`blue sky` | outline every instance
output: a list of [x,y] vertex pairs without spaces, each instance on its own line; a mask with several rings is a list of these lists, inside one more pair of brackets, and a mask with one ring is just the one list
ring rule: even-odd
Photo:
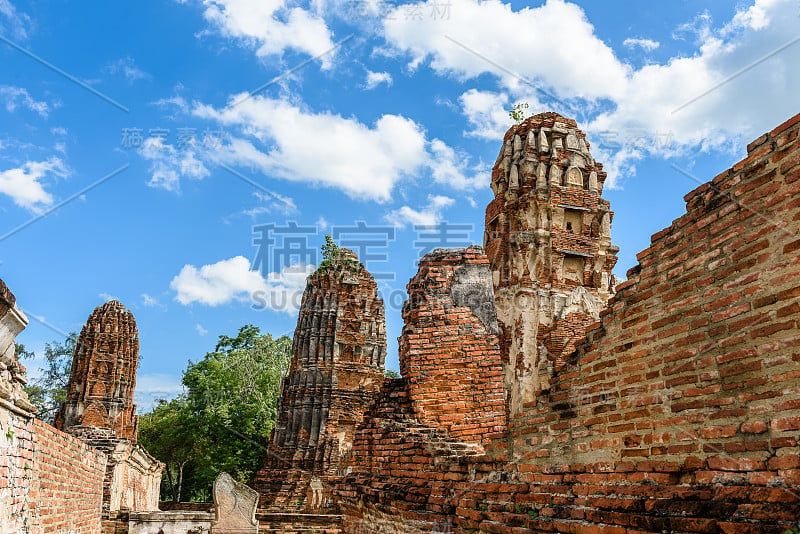
[[[746,143],[797,113],[800,81],[800,2],[778,0],[644,3],[547,1],[534,3],[464,0],[431,0],[421,3],[375,0],[224,0],[140,2],[94,2],[77,7],[65,2],[0,0],[0,273],[32,322],[18,340],[36,351],[65,332],[78,331],[93,308],[114,297],[132,309],[140,329],[142,358],[137,391],[140,407],[179,390],[181,370],[215,346],[216,337],[251,322],[276,335],[293,331],[299,294],[326,233],[336,232],[374,257],[366,266],[383,277],[379,285],[387,302],[388,367],[397,368],[397,338],[402,326],[399,305],[422,248],[435,245],[416,225],[459,225],[445,243],[482,242],[483,211],[490,198],[489,177],[513,103],[528,102],[530,112],[553,110],[576,119],[592,143],[591,152],[610,172],[604,194],[614,208],[613,241],[622,248],[616,274],[621,280],[651,236],[684,212],[683,195],[743,157]],[[270,224],[269,247],[254,243]]]

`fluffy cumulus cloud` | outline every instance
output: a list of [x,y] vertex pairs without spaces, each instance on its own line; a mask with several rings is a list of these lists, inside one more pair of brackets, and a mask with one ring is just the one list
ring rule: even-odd
[[492,140],[502,139],[505,132],[513,123],[508,114],[509,104],[509,96],[502,92],[482,91],[471,89],[462,94],[459,98],[459,102],[471,128],[465,135]]
[[18,108],[23,108],[34,112],[47,119],[50,110],[50,106],[47,102],[35,100],[25,88],[13,86],[3,85],[0,88],[0,96],[4,99],[6,108],[9,112],[13,112]]
[[403,228],[407,223],[416,226],[422,225],[429,226],[437,224],[441,219],[441,212],[446,208],[454,204],[455,200],[446,196],[430,195],[426,206],[420,209],[414,209],[408,206],[403,206],[400,208],[392,211],[386,215],[386,220],[397,227]]
[[318,56],[324,69],[329,67],[335,52],[326,53],[333,49],[332,33],[321,16],[284,0],[203,0],[205,18],[225,36],[240,39],[254,47],[258,56],[280,55],[287,48],[314,56]]
[[[516,10],[497,0],[453,0],[448,18],[430,16],[416,21],[397,13],[384,21],[384,36],[396,54],[408,57],[416,69],[427,63],[437,73],[465,80],[493,74],[502,89],[498,94],[469,90],[461,98],[463,112],[472,128],[470,135],[495,138],[502,128],[499,109],[508,93],[516,102],[532,83],[542,88],[538,95],[553,108],[577,118],[597,149],[595,157],[606,162],[611,176],[607,184],[613,187],[618,176],[634,173],[636,160],[655,155],[665,157],[701,150],[741,150],[744,143],[796,113],[795,89],[800,83],[800,44],[797,40],[797,8],[795,0],[756,0],[748,7],[740,8],[730,20],[714,22],[707,13],[677,29],[674,38],[693,37],[698,44],[694,53],[635,68],[620,59],[598,36],[582,8],[563,0],[549,0],[540,7]],[[644,39],[629,39],[625,46],[652,49],[657,44]],[[436,9],[436,0],[414,4],[424,11]],[[614,137],[614,143],[604,143],[600,137]],[[506,31],[522,27],[526,31]],[[569,34],[569,39],[553,38]]]
[[199,267],[186,264],[170,283],[171,289],[176,292],[175,300],[184,305],[196,303],[212,306],[217,306],[237,302],[250,302],[253,308],[259,310],[268,309],[293,314],[297,311],[307,275],[314,270],[313,266],[298,265],[286,267],[279,273],[270,273],[265,277],[259,272],[251,269],[249,260],[241,255]]
[[374,89],[376,87],[381,84],[386,84],[387,86],[391,86],[393,82],[392,76],[387,72],[374,72],[368,70],[366,79],[365,84],[365,88],[368,90]]
[[17,168],[0,171],[0,194],[4,194],[10,197],[16,205],[36,213],[49,206],[53,203],[54,199],[51,193],[46,190],[44,184],[45,179],[49,177],[65,177],[68,173],[67,169],[62,160],[56,156],[44,161],[30,161]]
[[[220,110],[208,105],[196,105],[193,112],[199,118],[212,120],[229,129],[239,131],[240,135],[234,136],[212,155],[215,160],[228,165],[246,166],[275,177],[336,188],[357,199],[388,201],[395,186],[400,180],[426,173],[437,182],[461,189],[471,187],[484,180],[479,166],[470,167],[467,159],[436,138],[428,140],[424,129],[414,121],[399,115],[385,114],[370,125],[329,112],[313,112],[285,100],[262,97],[243,99],[244,94],[231,97],[231,105]],[[317,138],[311,141],[308,132],[317,132]]]
[[[511,6],[498,0],[451,0],[448,17],[423,16],[421,20],[403,15],[407,6],[401,6],[384,20],[384,33],[387,40],[396,51],[410,54],[413,67],[429,59],[432,68],[441,73],[450,73],[463,78],[473,78],[489,71],[501,78],[505,86],[512,88],[524,86],[519,77],[552,88],[560,94],[589,98],[600,98],[618,95],[624,88],[629,68],[616,58],[611,48],[595,35],[594,28],[579,6],[559,0],[550,0],[540,7],[514,11]],[[434,13],[442,4],[437,0],[414,3],[422,13]],[[570,36],[560,40],[557,36]]]

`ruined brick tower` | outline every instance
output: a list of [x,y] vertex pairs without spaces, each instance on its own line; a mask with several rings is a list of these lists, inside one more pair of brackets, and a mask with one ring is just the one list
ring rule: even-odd
[[294,336],[289,374],[283,379],[277,417],[264,467],[255,477],[255,486],[261,495],[261,506],[267,508],[296,509],[317,509],[324,508],[328,499],[327,480],[336,474],[338,463],[352,445],[354,429],[383,384],[386,343],[384,305],[377,293],[377,283],[351,250],[340,249],[339,258],[321,267],[308,278]]
[[574,120],[552,113],[543,113],[531,117],[511,128],[504,136],[504,144],[492,171],[491,187],[496,196],[487,207],[484,246],[491,264],[500,332],[500,341],[510,413],[518,413],[525,403],[534,401],[536,392],[549,388],[549,376],[571,352],[613,293],[612,271],[619,248],[611,245],[610,228],[613,213],[608,202],[601,197],[606,174],[590,154],[588,142]]
[[138,364],[139,338],[134,316],[119,302],[114,299],[95,309],[89,317],[78,338],[67,388],[67,396],[56,417],[55,426],[63,431],[78,426],[92,427],[112,430],[116,438],[125,438],[136,442],[137,432],[137,419],[134,402],[135,377]]

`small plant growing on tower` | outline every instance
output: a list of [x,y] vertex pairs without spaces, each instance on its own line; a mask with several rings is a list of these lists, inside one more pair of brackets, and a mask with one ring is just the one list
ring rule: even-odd
[[513,107],[508,113],[510,118],[518,124],[525,120],[527,114],[526,110],[530,107],[527,102],[515,103]]
[[341,267],[352,270],[358,267],[358,261],[348,257],[338,245],[334,241],[331,235],[325,235],[325,243],[322,247],[322,251],[323,261],[320,263],[319,270],[335,269]]

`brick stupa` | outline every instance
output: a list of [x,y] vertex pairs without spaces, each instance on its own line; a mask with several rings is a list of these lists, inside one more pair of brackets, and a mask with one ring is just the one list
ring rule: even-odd
[[56,417],[55,426],[63,431],[76,427],[91,427],[111,430],[116,437],[136,441],[138,419],[135,413],[134,393],[139,350],[139,338],[135,320],[131,312],[118,301],[112,300],[96,308],[89,317],[78,338],[67,388],[67,396]]
[[255,487],[261,495],[261,507],[274,510],[319,510],[332,507],[329,498],[329,481],[336,473],[341,458],[351,449],[354,430],[383,384],[386,347],[384,305],[378,294],[376,281],[349,249],[340,249],[340,257],[330,264],[323,266],[308,278],[302,301],[293,341],[292,358],[288,375],[283,379],[277,417],[264,466],[255,476]]

